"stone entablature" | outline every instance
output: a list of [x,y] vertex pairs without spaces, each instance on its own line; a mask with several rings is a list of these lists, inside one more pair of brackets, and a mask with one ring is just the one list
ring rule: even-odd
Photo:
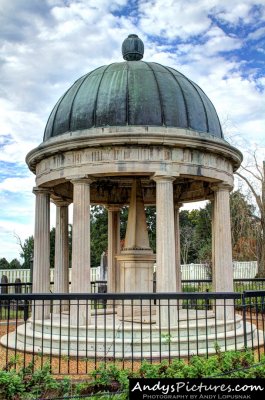
[[88,135],[84,135],[85,132],[62,135],[58,138],[51,139],[28,154],[27,163],[36,174],[36,181],[38,185],[44,185],[48,182],[56,181],[61,182],[67,177],[78,174],[87,174],[101,176],[106,174],[111,175],[145,175],[150,176],[158,171],[165,171],[173,175],[194,176],[202,180],[215,181],[223,181],[229,184],[233,185],[233,172],[241,162],[242,154],[222,139],[205,137],[197,132],[173,128],[160,129],[152,127],[146,130],[142,127],[136,128],[129,127],[116,132],[111,129],[94,129]]

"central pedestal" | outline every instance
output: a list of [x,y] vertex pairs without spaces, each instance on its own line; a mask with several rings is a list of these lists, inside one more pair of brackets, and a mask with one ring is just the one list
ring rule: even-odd
[[[141,184],[141,179],[135,179],[132,185],[127,227],[124,248],[116,258],[120,266],[120,291],[123,293],[153,293],[153,279],[154,265],[156,258],[150,247],[145,212]],[[155,311],[151,300],[129,300],[127,306],[126,299],[123,304],[119,306],[117,312],[120,319],[125,320],[141,320],[144,322],[151,322],[152,309]]]
[[[140,292],[144,293],[148,292],[153,293],[153,275],[155,259],[156,258],[152,251],[153,250],[141,250],[137,249],[133,250],[131,249],[122,251],[121,255],[116,257],[120,264],[120,284],[121,292],[128,293]],[[120,319],[132,319],[136,320],[140,318],[145,322],[150,322],[151,314],[155,312],[153,305],[152,300],[133,300],[135,301],[129,300],[127,306],[125,301],[123,306],[119,306],[117,312]]]

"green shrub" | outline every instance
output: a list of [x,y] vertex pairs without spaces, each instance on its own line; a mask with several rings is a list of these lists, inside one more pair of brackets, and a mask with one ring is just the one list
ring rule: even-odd
[[22,395],[25,391],[25,386],[22,377],[13,370],[9,371],[0,371],[0,400],[6,400],[13,399],[15,395]]
[[250,351],[233,351],[221,352],[217,344],[216,347],[216,354],[208,358],[204,356],[193,356],[188,363],[182,360],[175,359],[170,363],[167,361],[152,364],[144,360],[138,371],[134,372],[127,370],[119,369],[117,365],[113,364],[101,364],[92,374],[92,380],[91,376],[82,382],[72,384],[69,378],[65,378],[61,381],[57,380],[53,377],[50,365],[46,364],[40,369],[34,369],[33,363],[17,372],[13,369],[15,362],[9,365],[14,365],[7,371],[0,371],[0,400],[29,400],[39,398],[48,398],[70,396],[89,396],[89,400],[98,399],[108,399],[113,398],[122,400],[126,400],[128,396],[129,377],[150,378],[201,378],[212,377],[243,378],[265,378],[265,357],[263,357],[259,363],[255,363],[254,354]]

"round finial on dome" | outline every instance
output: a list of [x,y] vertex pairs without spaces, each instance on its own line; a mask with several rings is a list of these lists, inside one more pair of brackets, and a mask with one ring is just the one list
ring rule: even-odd
[[142,59],[143,58],[144,50],[144,45],[141,39],[135,34],[130,34],[124,41],[122,45],[122,50],[123,58],[128,61],[138,61]]

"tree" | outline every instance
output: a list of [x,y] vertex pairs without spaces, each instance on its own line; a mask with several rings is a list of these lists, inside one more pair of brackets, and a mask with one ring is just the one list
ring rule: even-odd
[[[31,269],[30,268],[32,260],[33,262],[34,250],[34,238],[33,236],[29,236],[22,244],[22,242],[21,238],[17,235],[16,234],[17,241],[21,249],[20,255],[23,260],[24,260],[23,264],[19,268]],[[50,267],[54,269],[55,249],[55,228],[53,227],[50,232]],[[72,238],[72,227],[73,226],[69,225],[69,250],[70,266],[71,264],[71,258]]]
[[[198,262],[211,264],[212,258],[212,204],[208,202],[204,208],[196,209],[189,211],[185,210],[180,212],[181,242],[181,252],[182,262],[187,263]],[[231,223],[233,255],[234,260],[247,261],[256,259],[256,251],[257,237],[256,220],[253,216],[255,213],[255,208],[248,200],[247,196],[242,193],[240,189],[230,194]]]
[[149,237],[149,241],[151,249],[155,252],[154,253],[156,252],[156,207],[154,206],[149,206],[145,208],[147,224],[148,233]]
[[55,228],[53,227],[50,232],[50,268],[54,268],[55,252]]
[[181,241],[180,249],[181,261],[183,264],[187,264],[191,262],[190,253],[191,255],[191,250],[193,250],[193,240],[194,230],[192,226],[188,225],[184,225],[180,230],[180,243]]
[[180,244],[181,262],[185,264],[188,263],[200,262],[211,263],[212,256],[211,233],[211,204],[208,202],[204,208],[196,209],[190,211],[186,210],[182,210],[180,213]]
[[16,258],[14,259],[10,262],[9,267],[11,269],[19,269],[21,268],[21,264]]
[[212,205],[209,201],[204,208],[195,209],[190,212],[190,218],[193,224],[194,228],[194,248],[196,256],[196,261],[199,261],[199,263],[204,263],[211,264],[212,260]]
[[31,236],[26,239],[25,239],[24,243],[22,243],[21,238],[17,235],[16,234],[17,241],[21,249],[20,256],[24,261],[21,268],[30,269],[31,263],[33,258],[34,242],[33,236]]
[[258,277],[265,277],[265,161],[261,162],[258,162],[256,150],[251,155],[251,161],[246,165],[241,165],[240,170],[236,173],[242,181],[244,181],[246,184],[255,201],[256,208],[254,217],[256,222],[257,235]]
[[179,215],[180,235],[180,247],[181,263],[186,264],[190,263],[195,261],[196,257],[195,252],[196,254],[196,249],[194,245],[194,232],[195,228],[194,226],[194,222],[191,218],[190,212],[187,210],[182,210]]
[[232,241],[233,255],[233,259],[240,261],[249,261],[257,259],[257,236],[256,221],[253,216],[255,212],[255,207],[251,204],[249,202],[246,195],[240,190],[237,190],[230,194],[231,225]]
[[0,269],[9,269],[9,262],[5,259],[7,258],[1,258],[0,261]]
[[1,258],[0,261],[0,269],[18,269],[22,267],[21,264],[16,258],[14,259],[9,263],[6,259],[7,258]]
[[100,206],[93,206],[91,209],[91,216],[90,220],[91,224],[90,231],[91,229],[91,267],[95,267],[100,265],[100,260],[101,254],[107,250],[108,232],[108,212],[104,207]]
[[123,207],[122,208],[120,214],[120,232],[121,242],[124,243],[124,241],[126,234],[127,225],[128,215],[129,207],[127,206]]

